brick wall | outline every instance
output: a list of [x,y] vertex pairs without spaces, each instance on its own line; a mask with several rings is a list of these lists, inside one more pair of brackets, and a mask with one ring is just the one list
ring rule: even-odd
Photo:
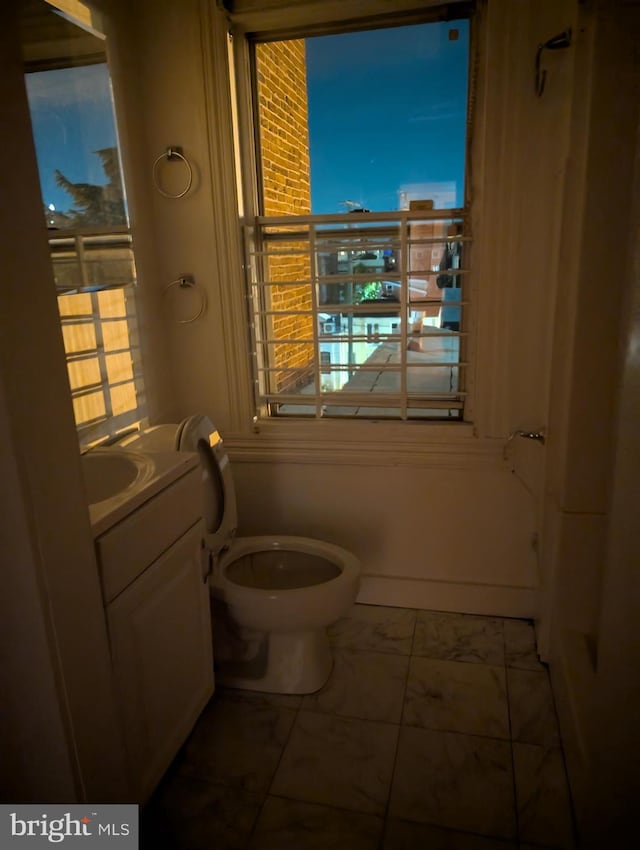
[[[310,173],[305,48],[304,39],[260,44],[256,48],[264,215],[310,214]],[[283,372],[277,375],[275,389],[280,392],[292,390],[308,382],[314,346],[301,344],[275,345],[273,365],[284,368],[310,368],[299,375]],[[282,256],[269,259],[268,279],[278,281],[309,281],[310,265],[308,256]],[[311,309],[311,284],[296,286],[271,286],[271,309],[286,310]],[[312,340],[312,317],[285,315],[273,317],[271,337],[281,339]]]

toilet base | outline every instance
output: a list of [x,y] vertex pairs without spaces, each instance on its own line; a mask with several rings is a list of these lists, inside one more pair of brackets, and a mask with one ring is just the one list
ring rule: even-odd
[[319,690],[329,678],[333,665],[333,660],[326,630],[284,633],[266,633],[237,628],[231,642],[221,639],[214,625],[214,654],[216,682],[229,687],[275,694],[308,694]]

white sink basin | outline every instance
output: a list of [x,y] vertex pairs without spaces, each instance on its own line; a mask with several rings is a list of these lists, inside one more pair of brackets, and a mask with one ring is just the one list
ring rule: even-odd
[[82,468],[93,536],[97,537],[155,495],[174,480],[198,465],[198,454],[185,452],[155,452],[149,454],[117,447],[104,447],[90,450],[81,457]]
[[82,466],[88,503],[93,505],[129,492],[152,476],[154,469],[154,464],[151,458],[138,453],[113,449],[103,450],[95,449],[82,456]]

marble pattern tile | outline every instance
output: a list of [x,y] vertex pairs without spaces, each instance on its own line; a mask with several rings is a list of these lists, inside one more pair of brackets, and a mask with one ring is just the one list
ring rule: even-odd
[[328,633],[333,647],[357,650],[365,650],[410,655],[416,618],[416,610],[358,604],[354,605],[349,615],[330,627]]
[[573,830],[569,797],[563,759],[560,751],[522,743],[514,743],[513,748],[519,828],[521,841],[553,848],[573,848]]
[[502,620],[494,618],[471,615],[424,611],[419,611],[417,619],[413,650],[412,654],[445,660],[471,662],[499,665],[504,665],[504,644]]
[[248,791],[267,791],[297,713],[291,709],[260,705],[217,696],[209,704],[200,718],[181,755],[178,767],[179,772],[222,784],[239,786]]
[[392,774],[398,731],[398,727],[390,724],[324,715],[300,710],[271,787],[271,794],[373,814],[384,814]]
[[143,809],[141,816],[141,848],[174,848],[178,850],[210,850],[214,845],[217,850],[244,850],[259,812],[263,796],[239,788],[209,783],[197,778],[175,774],[162,785],[149,805]]
[[[517,810],[521,850],[571,848],[573,837],[571,811],[550,684],[545,666],[536,658],[534,625],[527,621],[358,605],[330,631],[336,663],[328,684],[316,694],[300,697],[219,688],[152,800],[141,812],[141,847],[201,850],[508,850],[514,850]],[[513,745],[508,741],[507,704]]]
[[393,819],[389,819],[386,826],[384,842],[381,850],[517,850],[514,843],[476,835],[451,831],[425,824]]
[[377,816],[359,813],[308,803],[276,797],[268,797],[256,826],[254,834],[247,850],[334,850],[377,850],[383,828],[383,819]]
[[543,671],[547,668],[541,663],[537,655],[535,631],[532,623],[524,620],[504,619],[505,657],[507,666],[516,668]]
[[542,746],[549,748],[557,748],[560,742],[557,720],[551,687],[547,672],[508,668],[507,673],[512,740]]
[[389,811],[392,817],[426,823],[498,838],[513,839],[516,831],[511,752],[509,742],[494,739],[406,726],[401,729]]
[[318,693],[304,697],[303,708],[307,710],[371,720],[378,720],[398,723],[401,717],[404,693],[410,657],[384,653],[360,652],[334,650],[334,669],[328,682]]
[[504,668],[483,664],[474,664],[419,657],[413,656],[411,661],[402,723],[427,728],[509,739],[509,720]]

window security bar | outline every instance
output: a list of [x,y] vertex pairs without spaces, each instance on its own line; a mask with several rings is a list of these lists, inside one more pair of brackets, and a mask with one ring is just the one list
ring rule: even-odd
[[106,227],[82,228],[75,230],[49,230],[49,244],[57,293],[79,292],[126,286],[136,282],[136,275],[131,234],[128,227],[115,225]]
[[[421,222],[434,220],[451,222],[465,219],[467,215],[465,208],[453,208],[451,209],[411,210],[398,210],[390,212],[369,212],[297,215],[269,216],[256,216],[254,220],[255,226],[260,228],[279,227],[296,227],[300,225],[308,225],[316,229],[319,225],[335,225],[337,234],[344,235],[344,231],[337,229],[341,226],[353,227],[372,222],[385,222],[392,225],[400,221],[417,221]],[[320,230],[323,235],[325,231]]]
[[[401,363],[397,363],[390,367],[382,369],[379,365],[365,363],[358,366],[358,371],[361,373],[369,372],[378,373],[382,371],[391,372],[399,372]],[[284,370],[276,366],[269,367],[259,367],[259,372],[263,374],[270,373],[277,374],[285,371],[288,373],[306,374],[309,369],[302,367],[295,368],[291,367]],[[444,360],[439,362],[419,363],[412,367],[417,370],[451,366],[451,362]],[[331,371],[338,371],[353,370],[353,364],[344,362],[335,362],[330,364]],[[467,368],[470,364],[462,362],[458,362],[454,365],[459,368]],[[329,366],[323,366],[326,370]]]
[[[346,393],[326,393],[322,400],[322,407],[324,411],[328,407],[345,407],[389,409],[391,417],[396,418],[391,411],[402,409],[396,396],[389,394],[385,395],[381,393],[364,398],[359,395]],[[439,398],[412,398],[410,408],[423,409],[435,409],[441,411],[447,411],[451,409],[462,410],[465,393],[456,392],[448,397],[444,396]],[[294,394],[279,394],[265,397],[267,401],[275,405],[291,405],[298,408],[316,404],[314,398],[310,397],[301,400],[299,396]],[[383,416],[380,412],[377,416]]]
[[[349,337],[345,334],[324,333],[320,332],[317,337],[322,340],[336,340],[342,342],[346,342],[350,339],[354,342],[366,342],[371,338],[364,334],[360,335],[355,334]],[[273,337],[262,340],[263,344],[296,344],[313,345],[314,339],[299,339],[295,337]],[[448,333],[444,331],[430,334],[428,338],[439,338],[444,339],[459,338],[466,338],[468,334],[460,332],[452,332]],[[401,335],[388,336],[388,341],[395,342],[401,342]]]
[[[318,275],[318,282],[331,285],[342,282],[355,281],[361,280],[366,282],[372,276],[369,274],[364,274],[355,273],[352,275]],[[259,287],[280,286],[284,287],[289,286],[299,286],[303,284],[309,285],[312,283],[311,279],[299,280],[301,279],[293,279],[291,280],[263,280],[257,281],[253,284]],[[413,276],[422,277],[436,276],[442,273],[440,270],[422,269],[411,269],[409,272],[409,277]],[[458,276],[470,273],[468,269],[448,269],[447,273],[453,276]],[[399,273],[386,271],[385,278],[391,280],[400,280],[401,277]],[[295,252],[297,256],[308,256],[308,250]],[[263,256],[273,256],[269,253],[262,252]]]
[[462,419],[464,414],[466,355],[468,340],[468,284],[471,244],[467,213],[460,209],[313,216],[259,217],[245,227],[246,264],[257,410],[260,416],[346,417]]
[[131,291],[124,286],[108,291],[91,291],[72,294],[59,294],[58,301],[72,399],[77,427],[84,442],[98,440],[107,435],[111,429],[119,430],[143,419],[145,402],[141,379],[140,353],[136,335],[130,322],[133,308]]

